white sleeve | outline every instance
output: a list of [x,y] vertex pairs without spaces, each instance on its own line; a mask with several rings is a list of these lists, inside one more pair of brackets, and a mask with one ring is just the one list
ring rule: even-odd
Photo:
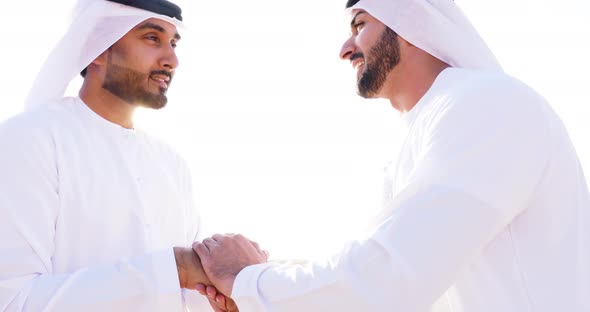
[[306,267],[260,265],[249,267],[240,272],[235,282],[233,294],[242,312],[257,311],[276,311],[287,312],[320,310],[327,311],[422,311],[427,309],[451,286],[458,275],[523,209],[534,192],[543,173],[551,153],[550,145],[551,139],[538,96],[518,87],[493,94],[477,89],[469,91],[439,107],[440,111],[423,122],[424,135],[417,142],[417,163],[406,186],[387,209],[389,213],[366,241],[356,243],[342,253],[330,264],[313,263]]
[[187,246],[191,246],[193,242],[199,238],[201,234],[202,221],[198,205],[196,204],[191,171],[186,161],[179,156],[179,168],[181,179],[180,185],[182,186],[185,206],[185,227],[187,230]]
[[383,307],[394,307],[395,302],[398,307],[406,292],[402,283],[403,276],[399,275],[400,265],[392,266],[393,260],[381,246],[372,240],[350,243],[343,251],[329,260],[310,263],[303,265],[282,265],[264,264],[246,267],[237,275],[232,292],[232,296],[241,312],[258,311],[279,311],[288,312],[311,311],[329,311],[350,312],[383,310]]
[[58,169],[56,165],[55,144],[45,128],[26,128],[18,121],[9,121],[0,127],[0,311],[181,311],[182,302],[174,255],[172,249],[163,250],[108,266],[87,267],[67,274],[55,274],[52,262],[56,222],[59,210]]
[[[202,234],[202,222],[198,207],[195,202],[194,191],[192,180],[191,171],[186,161],[177,155],[179,163],[179,173],[181,177],[180,185],[182,186],[185,203],[185,216],[184,220],[187,231],[186,240],[186,246],[191,247],[193,242],[204,238],[200,237]],[[198,293],[197,291],[188,289],[182,289],[182,297],[186,310],[193,312],[213,311],[206,297]]]

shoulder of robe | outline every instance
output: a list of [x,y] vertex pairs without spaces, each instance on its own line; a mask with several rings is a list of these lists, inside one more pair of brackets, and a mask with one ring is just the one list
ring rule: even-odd
[[506,113],[513,113],[520,109],[526,110],[538,108],[547,101],[529,86],[516,78],[500,72],[482,71],[473,71],[471,75],[466,75],[458,85],[457,92],[458,98],[471,101],[461,101],[468,105],[475,105],[480,109],[505,110]]
[[547,117],[547,113],[550,109],[546,100],[533,89],[520,80],[500,72],[484,71],[474,71],[466,70],[460,77],[450,93],[452,100],[450,105],[455,106],[456,110],[464,113],[474,118],[491,119],[498,117],[506,121],[512,120],[517,121],[522,121],[524,117],[529,124],[535,120],[541,121]]
[[53,144],[53,135],[56,129],[63,126],[66,116],[60,106],[55,108],[42,108],[31,111],[23,112],[6,120],[0,124],[0,142],[2,148],[33,147],[38,146],[47,147]]
[[526,135],[530,133],[547,134],[558,119],[544,99],[531,88],[522,82],[503,73],[471,70],[456,69],[452,71],[446,87],[421,114],[418,118],[424,136],[452,138],[466,138],[481,135],[509,135],[517,133],[521,135]]

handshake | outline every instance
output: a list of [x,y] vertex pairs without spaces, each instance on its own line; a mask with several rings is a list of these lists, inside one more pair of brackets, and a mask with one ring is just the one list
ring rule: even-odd
[[239,272],[246,266],[268,262],[269,253],[265,250],[261,250],[258,244],[239,234],[217,234],[200,242],[194,242],[191,248],[174,247],[174,251],[181,288],[195,290],[207,297],[214,311],[220,312],[239,311],[230,296],[232,292],[234,281]]

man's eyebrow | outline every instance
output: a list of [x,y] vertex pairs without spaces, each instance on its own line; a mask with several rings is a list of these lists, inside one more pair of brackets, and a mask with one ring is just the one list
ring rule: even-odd
[[354,26],[356,22],[356,18],[360,15],[366,13],[365,11],[360,11],[362,12],[358,12],[353,18],[350,24],[352,28]]
[[[161,26],[160,25],[148,22],[147,22],[138,27],[138,30],[148,29],[152,29],[162,33],[166,33],[166,30]],[[177,33],[175,33],[174,36],[177,41],[181,39],[181,36]]]

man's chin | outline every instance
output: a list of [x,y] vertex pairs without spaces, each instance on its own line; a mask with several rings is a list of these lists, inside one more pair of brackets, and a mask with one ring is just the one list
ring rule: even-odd
[[138,106],[145,108],[157,110],[161,109],[165,107],[167,103],[165,102],[151,102],[149,103],[142,103]]
[[356,87],[357,94],[362,97],[366,99],[373,99],[379,97],[380,90],[382,89],[383,85],[382,81],[377,81],[371,76],[363,76],[358,81]]
[[145,99],[140,101],[138,101],[138,106],[145,108],[151,109],[155,109],[157,110],[162,108],[166,106],[167,102],[167,97],[162,95],[156,98]]
[[160,109],[166,106],[168,100],[166,94],[165,96],[166,90],[161,90],[161,92],[157,93],[145,93],[142,99],[141,97],[138,102],[140,107],[142,107],[152,109]]
[[370,99],[374,98],[375,95],[374,92],[372,92],[363,88],[361,88],[358,84],[357,87],[356,91],[359,96],[366,99]]

